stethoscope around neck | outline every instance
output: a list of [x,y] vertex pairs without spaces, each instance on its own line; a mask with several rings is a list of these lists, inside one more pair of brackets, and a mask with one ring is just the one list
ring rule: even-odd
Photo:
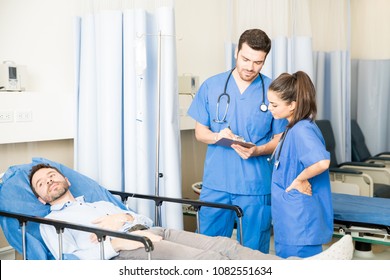
[[[233,68],[230,72],[225,83],[224,89],[224,93],[220,94],[217,100],[216,109],[216,117],[213,121],[217,123],[225,123],[227,115],[230,102],[230,96],[227,92],[227,86],[231,76],[235,68]],[[267,112],[268,108],[266,104],[265,103],[265,87],[263,78],[261,74],[259,72],[260,81],[261,79],[262,89],[262,102],[260,106],[260,111],[265,112]],[[220,113],[219,107],[222,96],[226,96],[227,101],[225,110],[222,119],[219,118],[219,111]]]
[[[290,128],[286,128],[286,129],[283,133],[278,143],[271,156],[267,159],[270,163],[274,160],[275,160],[274,164],[276,169],[277,169],[279,165],[279,161],[281,152],[287,133],[289,129]],[[277,155],[276,153],[277,150]]]

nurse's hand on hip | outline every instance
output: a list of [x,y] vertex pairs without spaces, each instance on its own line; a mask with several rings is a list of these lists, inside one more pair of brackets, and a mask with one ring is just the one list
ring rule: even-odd
[[292,190],[293,189],[295,189],[304,194],[311,196],[312,194],[312,190],[310,182],[307,180],[303,180],[295,179],[292,183],[285,191],[288,192]]

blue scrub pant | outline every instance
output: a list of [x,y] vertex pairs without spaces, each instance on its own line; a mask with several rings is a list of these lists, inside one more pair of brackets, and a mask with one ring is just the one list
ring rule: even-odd
[[[243,228],[243,245],[250,248],[260,251],[264,253],[269,253],[271,221],[271,200],[270,195],[259,195],[255,196],[249,195],[237,195],[219,191],[212,190],[203,186],[200,196],[200,200],[211,202],[222,203],[239,206],[244,212],[242,220]],[[234,227],[234,223],[237,218],[235,212],[230,210],[213,208],[202,206],[199,212],[200,224],[200,233],[210,236],[220,236],[231,237]],[[238,241],[240,238],[238,228],[237,233]]]
[[296,257],[305,258],[313,256],[322,252],[322,245],[288,245],[275,242],[275,254],[280,257],[285,258],[291,257],[294,256]]

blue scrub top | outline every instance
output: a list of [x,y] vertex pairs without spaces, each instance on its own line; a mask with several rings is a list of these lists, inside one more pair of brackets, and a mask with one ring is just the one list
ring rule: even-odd
[[[263,100],[262,86],[260,77],[256,78],[241,95],[233,76],[230,77],[226,91],[230,97],[230,102],[225,123],[221,124],[213,121],[216,117],[218,97],[224,92],[224,87],[230,71],[209,78],[201,85],[187,113],[199,123],[208,127],[215,133],[229,126],[235,134],[244,137],[245,141],[254,143],[258,146],[269,142],[274,134],[278,134],[283,132],[287,123],[287,120],[275,120],[269,111],[265,112],[259,111]],[[270,194],[272,167],[267,160],[268,156],[262,156],[254,157],[244,160],[231,148],[210,144],[207,150],[204,169],[203,185],[211,189],[228,192],[232,194],[249,195],[261,195]],[[222,119],[227,106],[227,97],[220,98],[218,119]],[[267,90],[272,79],[262,75],[265,87],[264,102],[268,107]]]
[[333,233],[333,212],[329,172],[328,170],[308,180],[312,186],[312,196],[305,195],[295,190],[286,193],[285,190],[304,169],[324,159],[330,159],[330,154],[326,150],[324,139],[317,125],[309,120],[302,120],[297,123],[289,130],[285,139],[283,145],[279,145],[275,154],[278,155],[278,149],[282,146],[280,157],[276,156],[275,161],[279,160],[278,168],[274,163],[271,192],[272,202],[272,216],[274,228],[274,234],[275,241],[283,244],[296,245],[309,245],[324,244],[330,241]]

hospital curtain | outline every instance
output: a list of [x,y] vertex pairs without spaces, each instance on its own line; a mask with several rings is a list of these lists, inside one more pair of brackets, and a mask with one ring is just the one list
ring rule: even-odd
[[390,59],[352,59],[352,79],[354,83],[353,96],[356,101],[356,113],[354,117],[362,130],[365,137],[365,141],[370,152],[373,155],[386,151],[390,151],[390,114],[389,110],[390,104]]
[[[108,1],[87,1],[87,4],[92,5],[93,11],[88,11],[76,19],[75,29],[76,39],[77,121],[77,135],[75,141],[75,168],[82,173],[94,179],[107,188],[115,190],[174,197],[181,197],[180,135],[178,121],[178,101],[174,10],[172,5],[156,5],[150,9],[136,6],[133,2],[130,8],[123,7],[124,1],[109,1],[109,3],[120,3],[119,7],[104,8]],[[181,205],[168,203],[163,205],[160,219],[164,227],[183,228]],[[140,213],[153,218],[156,214],[154,202],[143,200],[132,200],[130,207]],[[151,1],[144,1],[146,6]]]
[[369,150],[372,155],[385,151],[390,151],[390,114],[389,110],[390,100],[390,20],[387,14],[390,9],[390,2],[386,0],[377,0],[373,1],[365,0],[351,2],[353,13],[351,19],[353,28],[352,31],[352,78],[352,118],[356,119],[363,132]]
[[[274,79],[283,72],[293,73],[299,70],[305,71],[312,79],[317,89],[318,119],[326,118],[331,120],[335,134],[337,145],[336,150],[338,161],[344,161],[350,157],[350,85],[350,58],[348,41],[349,37],[349,1],[329,0],[228,0],[230,16],[227,26],[233,31],[227,33],[232,37],[227,39],[228,42],[237,42],[241,33],[246,29],[259,28],[265,31],[270,37],[272,41],[272,48],[262,71],[265,74]],[[228,59],[226,65],[232,65]],[[231,52],[232,47],[226,49]]]

